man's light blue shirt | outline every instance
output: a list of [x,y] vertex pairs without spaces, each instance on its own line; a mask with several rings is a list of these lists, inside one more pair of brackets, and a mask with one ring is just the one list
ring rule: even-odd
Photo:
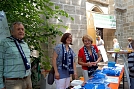
[[[31,74],[31,70],[26,70],[24,65],[23,60],[19,51],[14,42],[14,40],[7,38],[5,39],[3,39],[0,43],[0,89],[4,87],[4,81],[3,83],[4,78],[22,78]],[[30,64],[30,50],[27,44],[28,43],[23,42],[19,44],[21,45],[27,59]]]

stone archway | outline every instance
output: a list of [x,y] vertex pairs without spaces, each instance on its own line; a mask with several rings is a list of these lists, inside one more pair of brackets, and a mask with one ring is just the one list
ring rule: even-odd
[[91,9],[91,11],[98,13],[104,13],[100,7],[96,5],[94,5]]

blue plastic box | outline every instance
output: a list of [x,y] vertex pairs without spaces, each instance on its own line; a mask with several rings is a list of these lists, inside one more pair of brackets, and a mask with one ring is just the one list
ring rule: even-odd
[[108,63],[108,67],[115,67],[115,65],[116,63],[112,61],[109,61]]

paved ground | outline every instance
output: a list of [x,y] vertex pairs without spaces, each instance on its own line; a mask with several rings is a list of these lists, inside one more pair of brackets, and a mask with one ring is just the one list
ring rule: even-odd
[[[40,81],[42,81],[41,84],[42,85],[38,88],[35,89],[55,89],[55,82],[53,85],[49,85],[46,83],[46,79],[44,78]],[[123,64],[124,62],[124,61],[122,57],[121,55],[119,59],[118,57],[118,64]],[[81,67],[79,66],[77,66],[77,70],[79,70],[78,73],[79,74],[78,77],[81,76],[82,76]],[[128,89],[128,85],[127,82],[125,82],[124,85],[124,89]],[[123,89],[123,82],[121,82],[119,88],[119,89]],[[115,60],[111,57],[107,58],[110,60],[108,61],[113,61]],[[126,77],[125,80],[126,81]]]

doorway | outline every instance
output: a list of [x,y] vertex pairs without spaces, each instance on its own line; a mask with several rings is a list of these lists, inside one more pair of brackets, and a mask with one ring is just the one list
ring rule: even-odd
[[103,28],[96,28],[96,34],[97,36],[101,36],[102,40],[103,38]]

